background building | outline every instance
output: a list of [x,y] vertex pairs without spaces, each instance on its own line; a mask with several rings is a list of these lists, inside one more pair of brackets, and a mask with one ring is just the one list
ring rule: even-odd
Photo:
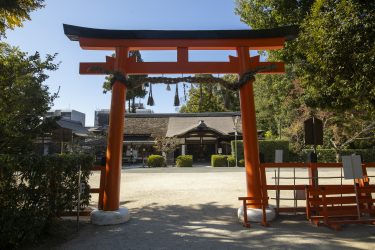
[[59,110],[59,109],[57,110],[52,110],[48,112],[47,111],[47,116],[52,116],[64,118],[66,120],[76,121],[80,123],[84,128],[85,126],[85,114],[81,112],[71,109],[63,110]]

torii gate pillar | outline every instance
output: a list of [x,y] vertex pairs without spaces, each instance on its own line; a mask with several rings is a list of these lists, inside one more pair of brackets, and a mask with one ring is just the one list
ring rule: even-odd
[[[108,138],[106,156],[105,186],[103,200],[103,210],[96,210],[91,215],[91,219],[92,223],[99,225],[119,224],[125,222],[130,219],[130,215],[128,209],[123,207],[119,208],[120,189],[121,177],[122,161],[123,141],[125,117],[126,89],[126,85],[116,80],[112,88],[111,107],[110,112]],[[124,71],[126,62],[128,58],[128,48],[124,47],[116,48],[116,58],[114,64],[114,69],[125,75]]]
[[[247,196],[253,198],[258,202],[263,202],[265,198],[262,194],[262,189],[266,183],[262,183],[262,179],[261,176],[265,176],[265,173],[260,172],[265,170],[260,168],[259,152],[258,145],[258,137],[256,123],[255,101],[254,100],[253,86],[254,80],[250,80],[243,85],[240,89],[240,102],[242,125],[242,130],[245,166],[246,176]],[[248,47],[237,47],[237,54],[239,61],[239,77],[240,77],[247,72],[254,70],[252,67]],[[247,215],[249,220],[260,222],[262,221],[262,210],[260,204],[256,205],[249,205],[250,209],[247,210],[248,214]],[[266,210],[268,220],[272,220],[275,216],[273,208],[268,207]],[[240,219],[243,215],[243,207],[240,207],[238,211],[238,216]]]

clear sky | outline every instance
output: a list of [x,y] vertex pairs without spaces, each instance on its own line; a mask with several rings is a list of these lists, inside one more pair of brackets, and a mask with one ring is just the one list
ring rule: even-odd
[[[38,51],[43,55],[48,54],[58,53],[57,62],[62,62],[58,71],[49,73],[51,77],[46,82],[50,88],[50,92],[56,92],[61,85],[59,97],[55,102],[53,109],[73,109],[86,113],[86,126],[92,126],[94,122],[94,110],[99,109],[108,109],[110,105],[110,93],[103,94],[102,87],[104,76],[78,75],[79,62],[99,62],[104,61],[106,55],[111,55],[112,51],[95,51],[83,50],[79,47],[78,42],[72,42],[63,34],[63,23],[94,28],[117,29],[183,30],[232,29],[250,29],[234,14],[235,0],[95,0],[46,0],[46,7],[31,13],[31,21],[24,22],[24,27],[12,31],[8,30],[6,41],[12,45],[18,46],[24,51],[31,53]],[[162,84],[153,87],[153,93],[155,104],[151,109],[158,113],[177,112],[173,105],[174,97],[174,86],[169,93]],[[199,52],[195,51],[190,54],[190,61],[227,61],[227,55],[235,55],[234,51],[217,52],[207,51]],[[161,52],[142,52],[142,58],[146,61],[168,61],[175,60],[176,53],[169,51]],[[146,104],[147,100],[139,100]],[[180,93],[182,93],[182,86],[180,85]]]

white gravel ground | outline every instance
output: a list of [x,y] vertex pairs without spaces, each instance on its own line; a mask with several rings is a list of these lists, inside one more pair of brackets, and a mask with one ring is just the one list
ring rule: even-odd
[[[170,168],[156,169],[133,169],[129,168],[122,171],[121,188],[121,205],[130,209],[132,218],[126,224],[111,226],[96,226],[88,224],[83,227],[77,237],[61,245],[58,249],[375,249],[375,226],[365,225],[352,225],[344,226],[342,231],[337,232],[325,227],[315,227],[307,222],[303,215],[281,215],[266,228],[254,223],[250,229],[242,227],[236,216],[238,207],[242,204],[236,199],[246,194],[245,176],[243,168],[220,168],[200,167],[187,169]],[[320,173],[321,176],[338,176],[339,172],[333,170]],[[94,174],[91,179],[92,186],[98,186],[99,175]],[[273,171],[269,171],[267,175],[268,183],[273,183]],[[292,176],[293,172],[289,170],[282,170],[282,176]],[[307,176],[306,171],[297,171],[297,176]],[[292,180],[283,180],[281,184],[292,183]],[[282,202],[282,206],[294,204],[292,202]],[[297,184],[307,183],[307,180],[298,180]],[[97,201],[97,195],[93,195],[93,204]],[[325,181],[338,183],[339,179]],[[285,193],[283,197],[293,195]],[[270,193],[271,198],[275,195]]]

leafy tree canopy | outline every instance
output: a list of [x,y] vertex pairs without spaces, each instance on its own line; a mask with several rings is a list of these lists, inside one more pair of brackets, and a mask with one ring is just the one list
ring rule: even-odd
[[43,83],[48,77],[46,71],[51,70],[55,70],[59,67],[54,63],[55,55],[49,55],[43,60],[38,53],[31,55],[21,52],[18,48],[12,47],[5,43],[0,43],[0,140],[0,154],[10,153],[11,154],[25,152],[31,150],[35,138],[43,134],[46,128],[50,125],[47,120],[43,118],[50,107],[56,95],[50,96],[48,89]]
[[2,0],[0,3],[0,37],[5,35],[6,29],[13,29],[22,26],[22,22],[26,20],[30,20],[29,12],[30,12],[43,7],[44,0]]
[[[194,86],[189,90],[187,103],[180,108],[180,113],[191,113],[212,112],[239,111],[239,101],[237,92],[231,91],[217,85],[200,83]],[[234,75],[224,75],[225,80],[235,82],[238,78]],[[197,74],[196,77],[204,76],[208,75],[203,75]]]
[[297,75],[304,92],[305,101],[307,105],[317,108],[329,109],[335,111],[361,111],[371,113],[375,112],[375,86],[374,82],[375,58],[375,1],[364,1],[344,0],[340,1],[328,0],[309,1],[291,0],[269,0],[265,1],[249,0],[237,0],[236,13],[240,15],[242,20],[255,29],[270,28],[278,26],[296,24],[300,26],[300,33],[299,38],[292,42],[287,43],[285,50],[278,52],[273,52],[269,55],[285,61],[293,66],[293,70]]

